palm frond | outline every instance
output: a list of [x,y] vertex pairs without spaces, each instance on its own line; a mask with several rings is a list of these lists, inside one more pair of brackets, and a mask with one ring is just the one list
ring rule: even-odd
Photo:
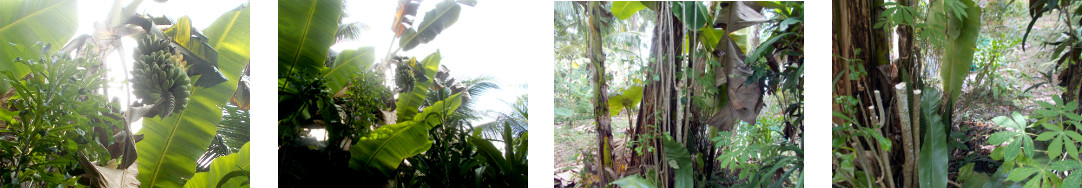
[[241,110],[238,106],[227,105],[222,108],[223,112],[222,121],[217,125],[218,131],[207,150],[197,161],[197,171],[201,172],[209,169],[210,164],[215,158],[238,152],[244,144],[250,140],[250,133],[249,112],[246,110]]
[[353,22],[355,23],[340,24],[337,30],[335,37],[335,43],[337,43],[346,40],[357,40],[360,36],[362,31],[366,31],[370,28],[368,25],[358,22]]

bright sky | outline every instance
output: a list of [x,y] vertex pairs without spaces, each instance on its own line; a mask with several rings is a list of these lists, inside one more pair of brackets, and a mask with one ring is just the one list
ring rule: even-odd
[[[199,29],[204,29],[211,24],[224,13],[233,9],[249,1],[245,0],[175,0],[161,3],[151,0],[144,0],[136,11],[140,14],[149,14],[153,16],[165,16],[175,20],[183,16],[189,16],[192,22],[192,26]],[[107,57],[106,62],[110,69],[108,73],[110,80],[108,91],[110,98],[118,97],[123,105],[131,104],[125,99],[129,96],[122,94],[126,92],[122,86],[125,80],[124,75],[129,74],[133,62],[132,53],[138,43],[129,37],[122,40],[126,53],[122,56],[115,52]],[[79,28],[73,38],[86,34],[91,35],[95,30],[94,25],[98,22],[104,22],[111,9],[112,1],[85,1],[78,1]],[[132,124],[133,131],[138,131],[141,127],[141,120]],[[122,7],[130,4],[131,0],[122,0]],[[125,71],[121,58],[125,59],[128,70]],[[200,10],[194,12],[191,10]]]
[[[475,7],[463,6],[457,22],[442,32],[432,41],[405,52],[399,52],[399,55],[416,56],[419,60],[430,54],[439,50],[442,56],[441,65],[447,66],[452,76],[458,80],[478,77],[483,75],[493,77],[495,83],[500,86],[500,90],[491,90],[481,96],[474,96],[478,110],[492,110],[500,112],[510,112],[509,103],[514,102],[516,96],[527,93],[527,88],[521,87],[530,79],[528,75],[537,75],[529,72],[542,70],[528,70],[527,65],[531,63],[551,63],[550,59],[524,59],[519,55],[528,52],[520,51],[523,43],[515,39],[522,38],[514,28],[534,28],[536,23],[516,22],[499,15],[513,16],[519,14],[522,4],[516,1],[496,0],[479,0]],[[343,19],[343,23],[360,22],[367,25],[369,29],[361,32],[360,39],[353,41],[343,41],[332,47],[334,52],[366,46],[375,46],[376,61],[381,61],[389,51],[397,49],[398,41],[391,44],[393,33],[390,28],[397,8],[397,1],[383,0],[379,1],[345,1],[347,18]],[[422,2],[415,19],[414,25],[422,23],[425,13],[433,9],[441,0],[429,0]],[[477,124],[492,121],[494,117],[489,117],[474,123]],[[546,73],[552,70],[544,70]]]

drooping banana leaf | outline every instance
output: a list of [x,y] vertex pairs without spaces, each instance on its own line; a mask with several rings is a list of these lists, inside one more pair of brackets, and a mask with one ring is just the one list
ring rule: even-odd
[[460,94],[455,94],[426,108],[411,119],[393,124],[380,127],[367,136],[360,138],[350,149],[351,157],[349,163],[350,168],[356,169],[374,174],[383,174],[384,178],[391,177],[393,172],[397,169],[399,164],[406,158],[414,156],[428,150],[433,142],[428,139],[428,132],[434,125],[438,125],[442,118],[454,112],[461,104]]
[[[965,11],[967,16],[963,18],[956,17],[955,14],[949,13],[947,17],[933,16],[933,23],[945,23],[947,28],[949,40],[941,67],[940,71],[944,92],[950,95],[950,101],[954,101],[961,91],[961,87],[969,70],[972,63],[973,57],[980,28],[981,9],[971,0],[960,0],[968,7]],[[938,20],[944,18],[949,20]]]
[[359,75],[359,71],[364,70],[374,61],[374,47],[362,47],[354,50],[347,50],[340,52],[335,60],[334,67],[332,68],[324,68],[322,76],[327,80],[326,84],[332,93],[337,93],[346,87],[350,81],[357,77]]
[[612,3],[611,7],[612,14],[618,18],[618,19],[625,20],[629,18],[639,11],[647,7],[641,3],[637,1],[616,1]]
[[[28,59],[39,59],[43,53],[38,52],[43,48],[39,43],[49,46],[53,46],[52,49],[59,49],[74,35],[77,25],[76,0],[0,0],[0,71],[7,71],[12,73],[19,79],[29,73],[29,67],[12,62],[17,58]],[[5,82],[0,84],[0,90],[7,91],[10,85]]]
[[420,62],[423,68],[425,77],[430,79],[418,79],[415,83],[414,88],[408,93],[401,93],[396,103],[397,117],[397,122],[409,121],[417,112],[419,107],[424,101],[428,91],[432,84],[436,74],[441,58],[440,52],[438,51],[428,56]]
[[[210,171],[196,173],[192,178],[185,183],[184,187],[189,188],[218,187],[220,183],[222,187],[242,187],[242,185],[246,185],[250,178],[251,177],[237,176],[226,176],[230,174],[235,174],[238,172],[250,171],[250,162],[249,143],[245,143],[241,148],[239,152],[232,154],[215,158],[210,167]],[[224,180],[226,182],[220,182]]]
[[[138,133],[144,135],[144,139],[136,144],[139,155],[139,180],[146,186],[150,185],[172,187],[180,187],[186,178],[190,177],[195,173],[196,161],[205,151],[214,137],[216,126],[221,120],[221,115],[220,107],[226,104],[237,88],[237,82],[226,82],[209,88],[193,87],[191,93],[191,101],[184,111],[164,119],[147,118],[143,120],[143,127]],[[219,68],[229,81],[238,79],[244,67],[249,61],[249,20],[250,8],[246,4],[243,8],[225,13],[205,30],[209,43],[220,55]]]
[[454,24],[457,20],[462,7],[454,1],[446,0],[445,1],[438,3],[434,9],[425,13],[424,19],[418,27],[408,29],[401,35],[400,46],[403,50],[407,51],[422,43],[426,43],[431,41],[441,32],[448,27]]
[[342,0],[308,0],[302,1],[278,0],[278,77],[282,78],[291,74],[318,73],[319,68],[323,67],[329,48],[333,44],[338,27],[338,22],[341,12]]
[[674,187],[693,187],[695,184],[692,163],[691,164],[692,159],[687,149],[682,144],[670,139],[665,139],[664,144],[666,152],[667,165],[675,169],[675,178]]

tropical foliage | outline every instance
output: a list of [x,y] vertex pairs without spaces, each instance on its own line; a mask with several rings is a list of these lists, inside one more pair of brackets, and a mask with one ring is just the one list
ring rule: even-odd
[[574,124],[587,123],[591,145],[578,157],[585,160],[574,179],[557,186],[685,187],[768,186],[802,186],[803,170],[803,28],[803,2],[641,2],[555,2],[555,113],[558,121],[566,121],[556,129],[581,129]]
[[[485,91],[499,88],[487,77],[457,80],[450,76],[450,69],[442,65],[443,56],[438,50],[424,57],[400,56],[399,51],[408,51],[431,41],[455,23],[464,6],[475,6],[475,1],[440,1],[415,24],[414,20],[421,1],[404,0],[399,2],[392,28],[399,45],[389,50],[384,59],[377,61],[374,47],[362,47],[335,53],[329,50],[351,25],[340,23],[344,16],[342,0],[319,0],[315,1],[279,1],[278,35],[278,82],[279,184],[286,187],[339,186],[346,181],[362,180],[391,186],[412,187],[437,186],[494,187],[525,187],[527,138],[525,98],[521,104],[522,119],[511,119],[507,122],[520,122],[518,128],[501,127],[503,131],[514,131],[521,134],[504,134],[507,155],[501,155],[483,135],[484,126],[472,124],[481,119],[484,111],[473,103]],[[384,80],[389,72],[394,80]]]
[[[903,0],[894,2],[878,1],[862,4],[846,1],[834,2],[834,61],[833,180],[836,187],[1078,187],[1082,176],[1076,173],[1079,134],[1076,127],[1081,119],[1077,97],[1079,81],[1072,76],[1079,65],[1072,63],[1078,52],[1072,50],[1074,35],[1072,23],[1077,23],[1079,4],[1073,1],[982,1],[960,0],[928,1]],[[1045,40],[1040,51],[1034,51],[1033,40]],[[1055,15],[1062,20],[1038,20],[1045,15]],[[877,20],[854,19],[873,15]]]
[[[4,66],[0,68],[3,75],[2,122],[0,129],[0,144],[9,149],[0,150],[0,166],[5,177],[0,182],[6,186],[39,187],[65,187],[80,186],[103,187],[144,187],[217,186],[219,181],[235,187],[248,185],[247,168],[247,114],[247,108],[238,109],[228,103],[232,97],[247,98],[247,93],[237,93],[238,84],[248,85],[239,78],[248,61],[249,28],[248,24],[249,6],[245,3],[225,13],[204,30],[193,28],[189,18],[148,17],[134,11],[140,6],[140,1],[125,5],[115,1],[108,17],[102,20],[94,33],[72,38],[78,18],[75,1],[15,1],[1,1],[0,28],[5,43],[15,45],[0,52]],[[142,79],[125,79],[120,83],[129,101],[119,102],[117,93],[107,94],[110,83],[104,73],[111,69],[134,70],[124,78],[149,76]],[[107,56],[115,52],[130,54],[132,49],[120,45],[124,39],[143,40],[132,55],[135,62],[131,68],[125,63],[106,63]],[[204,156],[206,169],[196,170],[200,156]],[[135,133],[131,126],[140,121],[143,127]],[[217,141],[221,149],[210,147],[213,140]],[[214,136],[219,129],[225,130],[218,139]],[[133,92],[142,100],[131,101]],[[223,114],[229,114],[230,119],[223,123]],[[129,57],[119,57],[124,62],[130,62]]]

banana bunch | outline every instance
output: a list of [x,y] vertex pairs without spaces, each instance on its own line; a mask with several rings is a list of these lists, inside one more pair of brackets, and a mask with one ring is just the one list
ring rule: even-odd
[[149,117],[159,116],[164,119],[173,113],[184,110],[189,100],[189,94],[191,87],[191,81],[183,68],[185,62],[182,57],[169,45],[167,40],[154,38],[150,34],[139,41],[134,57],[136,61],[132,73],[134,77],[133,86],[135,96],[140,99],[144,105],[155,105],[143,115]]
[[399,63],[396,67],[396,72],[395,81],[399,92],[403,93],[410,92],[415,84],[416,80],[414,74],[413,65],[417,63],[416,58],[409,58],[408,60],[403,57],[399,57]]

